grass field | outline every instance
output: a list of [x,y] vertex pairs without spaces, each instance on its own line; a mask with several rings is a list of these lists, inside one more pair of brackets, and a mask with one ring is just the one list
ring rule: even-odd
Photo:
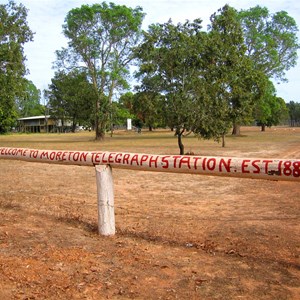
[[[97,233],[97,200],[94,168],[33,163],[0,159],[0,299],[300,299],[300,187],[298,182],[283,182],[123,170],[113,169],[115,193],[115,206],[117,234],[113,237],[100,237]],[[102,142],[95,142],[93,132],[83,132],[72,134],[19,134],[0,136],[0,147],[24,147],[40,149],[81,150],[99,150],[164,154],[178,154],[177,142],[173,133],[163,130],[139,133],[119,131],[112,138],[108,137]],[[300,159],[300,128],[272,128],[263,133],[256,127],[242,127],[242,137],[226,137],[226,149],[216,142],[199,140],[191,136],[184,138],[185,152],[191,151],[198,155],[271,158],[287,158]]]

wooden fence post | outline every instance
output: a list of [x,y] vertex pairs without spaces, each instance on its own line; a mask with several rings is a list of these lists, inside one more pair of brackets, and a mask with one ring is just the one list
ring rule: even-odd
[[110,165],[95,165],[96,175],[97,190],[98,206],[98,231],[100,235],[108,236],[115,234],[115,226],[114,203],[114,197],[113,182],[112,169]]

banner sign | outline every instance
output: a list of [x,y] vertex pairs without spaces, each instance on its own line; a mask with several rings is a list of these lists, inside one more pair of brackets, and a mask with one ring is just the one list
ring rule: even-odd
[[300,181],[300,159],[272,159],[250,158],[218,157],[175,155],[160,155],[116,152],[88,151],[73,151],[43,150],[20,148],[12,148],[0,147],[0,159],[11,159],[35,162],[78,165],[85,166],[93,166],[101,164],[107,164],[114,168],[119,168],[137,170],[165,172],[182,173],[205,175],[260,179],[277,180]]

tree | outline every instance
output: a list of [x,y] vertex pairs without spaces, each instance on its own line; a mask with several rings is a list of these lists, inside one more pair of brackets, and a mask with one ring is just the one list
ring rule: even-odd
[[134,95],[132,111],[137,116],[141,123],[149,127],[149,131],[153,131],[153,128],[164,123],[163,108],[164,102],[164,98],[158,93],[151,91],[141,91],[143,92],[138,92]]
[[[223,141],[222,145],[225,146],[224,138],[232,124],[235,130],[239,129],[239,124],[249,121],[252,117],[252,111],[255,101],[261,97],[261,91],[264,87],[263,74],[255,69],[252,61],[246,54],[246,49],[241,25],[237,17],[237,11],[231,7],[226,5],[216,13],[211,16],[211,24],[209,28],[209,40],[205,57],[207,68],[205,75],[208,92],[211,98],[210,116],[214,119],[215,132],[222,136]],[[239,135],[239,130],[234,133]]]
[[298,29],[295,20],[291,17],[285,11],[281,11],[274,14],[270,14],[269,10],[265,7],[256,6],[247,10],[242,10],[239,12],[239,16],[243,29],[245,39],[245,43],[247,47],[247,54],[252,60],[254,62],[255,68],[263,72],[269,79],[273,78],[277,80],[285,80],[285,71],[297,65],[297,51],[300,47],[298,42],[297,35]]
[[290,126],[292,127],[296,126],[300,126],[300,103],[297,103],[293,101],[291,101],[287,104],[290,120]]
[[94,91],[97,96],[95,101],[90,104],[94,106],[96,139],[103,139],[112,112],[111,107],[113,96],[116,89],[120,89],[128,88],[127,79],[129,72],[129,65],[132,60],[132,49],[138,42],[141,29],[141,25],[144,15],[140,6],[134,9],[112,3],[108,5],[104,2],[101,4],[87,5],[83,5],[79,8],[73,9],[68,13],[63,26],[63,32],[69,41],[69,47],[60,51],[57,51],[58,61],[57,67],[61,68],[68,67],[74,68],[84,66],[86,69],[93,86]]
[[278,125],[282,121],[287,119],[288,114],[288,110],[285,101],[281,98],[276,96],[276,90],[272,82],[268,80],[268,84],[265,90],[264,94],[261,98],[256,104],[254,111],[254,117],[257,123],[257,124],[261,126],[261,131],[265,131],[266,126],[269,127]]
[[118,102],[113,102],[112,105],[113,113],[113,117],[112,121],[114,126],[123,126],[127,123],[127,119],[134,119],[135,116],[132,114],[130,112],[126,107],[124,107],[122,103]]
[[[247,54],[253,62],[255,69],[263,73],[267,78],[266,82],[270,81],[271,79],[279,81],[286,81],[285,72],[296,65],[297,61],[297,51],[300,47],[297,36],[298,29],[295,20],[291,17],[285,11],[281,11],[274,14],[270,14],[269,10],[265,7],[256,6],[247,10],[240,10],[239,17],[243,28],[245,43],[247,47]],[[277,113],[285,113],[285,108],[282,101],[274,96],[274,91],[270,93],[270,86],[268,82],[265,86],[265,91],[262,91],[262,97],[257,103],[255,111],[256,116],[262,123],[263,129],[267,123],[275,125],[278,121]]]
[[36,88],[32,81],[25,79],[25,89],[26,89],[24,93],[21,97],[16,98],[16,102],[18,110],[18,113],[20,117],[27,117],[39,115],[44,114],[45,110],[45,109],[40,103],[41,94],[40,90]]
[[183,134],[196,130],[195,125],[202,126],[203,117],[205,114],[201,109],[201,101],[203,94],[200,72],[202,72],[200,55],[203,51],[206,35],[201,29],[201,20],[198,19],[193,22],[186,21],[187,23],[174,25],[171,20],[164,24],[153,24],[149,26],[148,32],[144,32],[144,41],[136,51],[136,55],[139,60],[139,70],[136,76],[142,80],[139,90],[146,95],[156,95],[161,94],[163,98],[167,124],[170,128],[174,128],[177,138],[180,154],[184,154],[184,146],[182,140]]
[[51,80],[52,82],[49,86],[49,90],[45,91],[45,95],[48,99],[48,107],[49,107],[51,116],[62,121],[62,125],[63,127],[66,120],[72,121],[72,131],[75,132],[76,124],[79,123],[86,125],[91,126],[89,122],[93,113],[89,102],[97,97],[96,96],[89,82],[85,73],[78,70],[73,70],[67,74],[65,71],[56,72],[55,77]]
[[0,134],[6,132],[13,124],[17,117],[17,109],[15,103],[16,97],[22,97],[26,89],[26,81],[23,79],[27,72],[25,65],[25,61],[26,59],[23,47],[25,43],[33,40],[33,34],[27,23],[27,9],[22,4],[18,5],[9,0],[8,4],[0,5],[0,76]]

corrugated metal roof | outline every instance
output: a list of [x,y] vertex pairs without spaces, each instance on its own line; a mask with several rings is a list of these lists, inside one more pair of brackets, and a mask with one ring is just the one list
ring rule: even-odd
[[43,115],[41,116],[35,116],[29,117],[19,118],[18,121],[25,120],[32,120],[39,119],[43,119],[48,118],[46,119],[50,118],[50,115]]

